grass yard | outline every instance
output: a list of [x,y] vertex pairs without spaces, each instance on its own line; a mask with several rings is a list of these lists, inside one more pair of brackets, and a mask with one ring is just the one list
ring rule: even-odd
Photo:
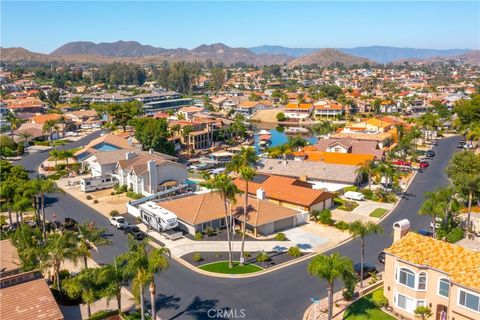
[[378,218],[382,217],[388,210],[383,208],[378,208],[374,210],[370,213],[369,217],[370,216],[371,217]]
[[254,264],[247,264],[240,266],[238,261],[233,261],[233,268],[230,269],[228,266],[228,261],[221,261],[219,262],[215,262],[199,266],[200,269],[211,272],[226,274],[245,274],[257,272],[264,269]]
[[[374,320],[395,320],[395,318],[387,314],[378,308],[373,302],[372,295],[374,294],[372,293],[363,297],[349,306],[346,310],[343,315],[343,320],[367,320],[365,319]],[[383,290],[383,288],[380,288],[376,290]]]

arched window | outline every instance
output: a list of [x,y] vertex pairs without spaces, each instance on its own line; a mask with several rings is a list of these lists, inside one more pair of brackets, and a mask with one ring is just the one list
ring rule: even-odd
[[400,268],[398,280],[401,284],[405,285],[410,288],[415,289],[415,273],[412,271],[408,269],[404,268]]
[[427,276],[425,272],[421,272],[419,273],[418,290],[426,290],[427,278]]

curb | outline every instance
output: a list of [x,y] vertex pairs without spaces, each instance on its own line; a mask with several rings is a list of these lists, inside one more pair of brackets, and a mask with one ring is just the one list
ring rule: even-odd
[[[259,271],[254,273],[246,274],[235,274],[237,275],[223,274],[215,273],[203,270],[196,267],[187,262],[180,257],[172,256],[173,259],[189,269],[200,274],[207,276],[221,278],[239,279],[240,278],[251,278],[264,275],[290,266],[304,261],[314,257],[323,253],[334,249],[354,239],[351,236],[338,243],[332,247],[327,248],[321,251],[307,254],[300,258],[292,260],[283,264]],[[396,209],[400,202],[402,198],[399,198],[390,210],[383,215],[375,224],[380,224],[384,220]],[[407,191],[419,171],[415,171],[407,185],[404,192]]]

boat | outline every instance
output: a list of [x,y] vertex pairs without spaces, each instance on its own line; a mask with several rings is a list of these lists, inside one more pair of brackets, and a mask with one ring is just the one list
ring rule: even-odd
[[287,127],[284,132],[286,134],[309,134],[310,132],[307,128],[299,127]]
[[258,134],[261,135],[271,135],[270,131],[263,129],[261,130],[260,130]]

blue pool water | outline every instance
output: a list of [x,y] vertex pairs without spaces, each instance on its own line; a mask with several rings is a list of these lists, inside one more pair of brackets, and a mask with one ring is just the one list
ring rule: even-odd
[[[288,135],[275,129],[270,129],[271,138],[271,144],[267,147],[272,147],[286,143],[288,140]],[[315,136],[311,135],[306,136],[302,134],[302,137],[312,144],[315,144],[318,140]],[[259,135],[257,132],[255,135],[255,148],[259,153],[260,149],[258,144],[259,142]]]
[[106,143],[103,143],[95,147],[96,150],[103,151],[113,151],[118,150],[120,149],[110,144]]

